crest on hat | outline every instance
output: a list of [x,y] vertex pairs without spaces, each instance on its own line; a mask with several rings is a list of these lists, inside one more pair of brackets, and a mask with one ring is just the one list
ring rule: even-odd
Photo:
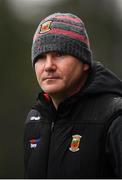
[[51,25],[52,21],[47,21],[43,23],[42,23],[40,27],[40,32],[38,33],[44,33],[49,31],[50,29],[51,31]]
[[74,136],[73,134],[72,139],[69,150],[73,152],[77,152],[79,150],[80,140],[82,136],[81,136],[77,134],[75,135]]

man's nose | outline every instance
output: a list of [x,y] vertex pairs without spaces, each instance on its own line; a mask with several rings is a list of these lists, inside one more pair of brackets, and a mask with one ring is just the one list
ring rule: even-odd
[[55,64],[52,56],[48,55],[47,55],[45,63],[45,71],[52,71],[56,70],[56,64]]

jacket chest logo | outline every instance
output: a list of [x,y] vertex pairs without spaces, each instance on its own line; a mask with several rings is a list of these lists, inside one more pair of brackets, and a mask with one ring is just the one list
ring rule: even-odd
[[77,134],[75,135],[74,136],[73,134],[72,139],[69,150],[73,152],[77,152],[79,150],[80,140],[82,136],[81,136]]
[[37,147],[38,146],[40,142],[40,138],[36,139],[33,139],[29,140],[30,144],[30,148],[34,148],[33,149]]

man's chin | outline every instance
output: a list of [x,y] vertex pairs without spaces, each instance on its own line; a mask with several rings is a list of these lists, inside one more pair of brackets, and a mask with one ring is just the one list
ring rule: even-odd
[[63,91],[63,90],[59,88],[55,89],[57,88],[46,88],[44,89],[43,89],[45,93],[49,94],[50,96],[62,93]]

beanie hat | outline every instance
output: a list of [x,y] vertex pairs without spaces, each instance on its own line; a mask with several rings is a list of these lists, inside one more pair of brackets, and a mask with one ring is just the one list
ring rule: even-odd
[[77,58],[82,62],[86,63],[90,65],[92,64],[92,53],[90,49],[89,39],[83,22],[80,18],[73,14],[67,13],[55,13],[42,20],[40,23],[36,31],[33,39],[32,50],[32,64],[34,65],[39,56],[43,53],[54,51],[62,52],[62,53],[71,55]]

